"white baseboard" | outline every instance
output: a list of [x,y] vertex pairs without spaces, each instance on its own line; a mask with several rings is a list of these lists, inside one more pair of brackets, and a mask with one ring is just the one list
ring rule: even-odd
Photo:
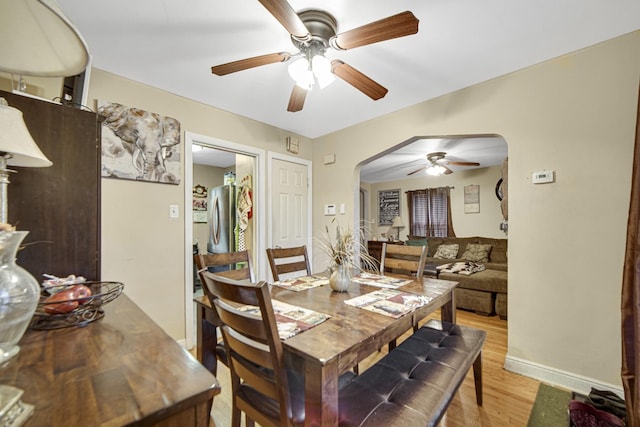
[[613,392],[622,398],[624,397],[624,392],[622,387],[598,381],[594,379],[563,371],[533,362],[507,355],[505,361],[504,368],[508,371],[523,375],[540,381],[548,384],[557,386],[586,395],[588,395],[592,387],[601,390],[608,390]]
[[186,339],[180,339],[182,340],[178,340],[177,343],[182,347],[186,349]]

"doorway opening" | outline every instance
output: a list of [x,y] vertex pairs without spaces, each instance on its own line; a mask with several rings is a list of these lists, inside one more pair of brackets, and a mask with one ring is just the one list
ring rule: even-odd
[[[260,149],[189,132],[185,132],[185,260],[185,327],[186,347],[191,348],[194,344],[195,330],[193,292],[199,292],[197,275],[194,269],[194,253],[227,252],[245,249],[250,250],[257,278],[262,279],[266,277],[266,263],[257,255],[265,252],[266,215],[265,202],[265,151]],[[227,230],[214,242],[210,239],[212,220],[209,199],[213,189],[227,188],[228,211],[229,215],[220,226]],[[250,194],[250,210],[243,209],[240,217],[236,216],[236,201],[239,194]],[[250,213],[250,219],[241,223],[239,219],[247,219]],[[226,246],[218,246],[223,240]]]

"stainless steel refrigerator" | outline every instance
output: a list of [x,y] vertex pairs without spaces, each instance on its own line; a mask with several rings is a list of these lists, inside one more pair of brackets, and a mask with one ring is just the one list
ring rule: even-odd
[[236,189],[235,185],[224,185],[210,189],[208,197],[208,211],[209,239],[207,249],[209,253],[224,253],[236,251],[235,237],[236,217]]

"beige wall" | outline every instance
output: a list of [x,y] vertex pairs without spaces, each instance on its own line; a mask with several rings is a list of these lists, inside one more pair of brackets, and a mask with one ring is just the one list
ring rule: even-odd
[[[192,248],[185,248],[184,223],[184,184],[170,185],[102,179],[102,278],[121,281],[125,283],[125,291],[138,305],[172,337],[178,340],[185,338],[185,278],[184,257],[185,251],[191,252]],[[285,153],[285,138],[291,133],[196,102],[95,69],[91,73],[89,98],[115,102],[144,109],[176,118],[181,124],[181,130],[281,153]],[[307,138],[300,137],[301,144],[299,157],[308,160],[311,156],[311,144]],[[169,219],[168,204],[177,204],[180,208],[180,219]],[[181,168],[184,176],[184,161]]]
[[[500,238],[507,237],[499,228],[502,217],[499,200],[495,197],[495,186],[501,175],[499,166],[459,172],[438,177],[429,177],[409,178],[401,180],[369,184],[370,196],[368,226],[373,236],[380,237],[382,233],[397,235],[397,228],[392,230],[387,226],[377,226],[377,192],[381,190],[394,189],[400,189],[400,215],[406,228],[400,230],[400,240],[405,240],[409,232],[409,224],[406,191],[447,186],[454,187],[451,191],[451,202],[452,220],[457,237],[478,236]],[[464,189],[465,185],[480,185],[480,213],[464,214]]]
[[[337,200],[346,201],[352,213],[358,163],[415,136],[482,134],[499,134],[507,141],[509,153],[509,360],[522,370],[548,374],[568,383],[584,378],[620,388],[620,296],[640,70],[640,31],[579,52],[459,91],[324,137],[314,141],[314,211],[320,212],[324,203]],[[530,173],[541,169],[556,170],[556,184],[531,185]],[[319,232],[325,224],[325,217],[315,216],[314,231]],[[323,165],[323,156],[336,153],[336,164]]]

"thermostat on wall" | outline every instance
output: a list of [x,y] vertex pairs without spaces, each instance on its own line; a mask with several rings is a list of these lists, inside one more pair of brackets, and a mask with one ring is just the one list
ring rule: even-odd
[[336,205],[334,204],[327,204],[325,205],[324,206],[324,214],[325,216],[336,215]]
[[554,182],[554,171],[540,171],[536,172],[532,172],[532,183],[535,184],[551,183]]

